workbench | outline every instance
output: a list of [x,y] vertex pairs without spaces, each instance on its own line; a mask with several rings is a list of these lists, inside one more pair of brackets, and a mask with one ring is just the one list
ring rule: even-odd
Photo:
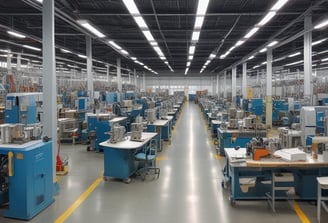
[[147,132],[154,132],[158,133],[158,136],[156,136],[157,140],[157,145],[158,151],[161,151],[162,149],[162,145],[161,140],[165,140],[168,141],[170,137],[169,122],[169,120],[164,120],[160,119],[162,120],[156,120],[152,123],[148,123],[147,126]]
[[217,149],[219,154],[223,156],[224,155],[225,155],[224,149],[227,148],[233,148],[237,146],[241,147],[245,147],[246,145],[252,138],[257,137],[266,137],[266,130],[243,129],[242,130],[236,129],[226,129],[218,128],[217,131],[218,147]]
[[165,116],[161,117],[165,120],[169,120],[168,121],[169,134],[170,138],[172,134],[172,130],[174,126],[173,120],[173,116]]
[[[256,161],[246,156],[246,148],[241,148],[237,150],[233,148],[225,148],[226,162],[226,166],[224,174],[225,180],[221,186],[225,186],[227,182],[230,182],[230,200],[233,205],[236,200],[245,200],[268,199],[267,194],[272,188],[271,182],[273,174],[276,173],[287,172],[292,174],[294,179],[291,186],[295,188],[295,199],[304,200],[317,200],[317,182],[316,177],[321,176],[328,176],[328,162],[323,160],[321,154],[316,161],[308,153],[306,161],[287,161],[277,158],[264,158],[259,161]],[[278,194],[279,197],[284,195]]]
[[173,118],[173,123],[174,125],[177,120],[178,116],[178,109],[172,109],[171,111],[167,112],[168,117],[169,116],[172,116]]
[[130,180],[130,176],[134,174],[138,169],[138,161],[137,163],[134,157],[137,151],[142,149],[143,147],[148,145],[148,143],[158,135],[157,133],[143,132],[142,133],[141,141],[130,141],[130,136],[127,136],[126,140],[120,142],[114,143],[110,143],[109,140],[100,143],[100,146],[102,146],[104,151],[104,179],[106,180],[110,177],[120,179],[129,184]]
[[222,121],[218,120],[211,120],[211,130],[212,136],[218,137],[217,136],[217,129],[221,127],[221,125]]

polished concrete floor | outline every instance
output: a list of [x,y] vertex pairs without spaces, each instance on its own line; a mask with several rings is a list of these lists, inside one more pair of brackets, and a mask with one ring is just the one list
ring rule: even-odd
[[[177,223],[210,223],[214,222],[227,223],[235,223],[239,222],[248,223],[269,223],[286,222],[290,223],[303,222],[316,222],[316,206],[309,202],[296,202],[305,214],[305,218],[299,218],[294,209],[289,202],[283,201],[277,203],[277,212],[273,213],[266,201],[237,201],[236,206],[231,206],[229,200],[229,190],[221,187],[222,175],[221,170],[225,163],[224,158],[217,156],[209,131],[198,107],[193,103],[186,103],[173,132],[171,142],[164,142],[164,150],[158,154],[158,165],[161,169],[161,174],[159,179],[148,178],[144,181],[137,177],[132,178],[130,185],[118,180],[101,181],[85,200],[75,205],[75,209],[69,209],[74,202],[97,180],[101,178],[103,167],[103,153],[86,152],[86,146],[80,145],[62,145],[62,156],[68,157],[70,170],[68,175],[60,177],[60,193],[55,197],[56,201],[49,207],[30,221],[36,223],[58,222],[77,223],[105,222],[122,223],[170,222]],[[0,223],[10,223],[19,221],[0,217]],[[65,221],[57,220],[68,209],[73,210],[64,216]],[[322,222],[328,222],[328,215],[323,213]],[[0,209],[0,215],[5,209]]]

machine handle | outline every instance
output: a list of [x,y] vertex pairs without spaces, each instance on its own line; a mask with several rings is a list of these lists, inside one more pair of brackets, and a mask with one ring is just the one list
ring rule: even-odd
[[13,159],[14,155],[13,152],[8,152],[8,176],[10,177],[14,176],[14,164]]

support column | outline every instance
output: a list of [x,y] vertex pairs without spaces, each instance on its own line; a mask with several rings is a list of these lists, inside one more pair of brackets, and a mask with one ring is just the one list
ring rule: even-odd
[[110,66],[108,63],[106,66],[107,69],[106,70],[107,83],[108,87],[110,82],[109,78],[109,74]]
[[146,92],[146,86],[145,73],[143,73],[143,91]]
[[136,69],[134,69],[134,80],[135,90],[137,90],[137,78]]
[[53,155],[52,159],[53,165],[53,182],[56,182],[56,166],[57,144],[57,103],[56,72],[55,45],[54,16],[54,0],[43,1],[42,13],[43,35],[42,37],[43,41],[43,102],[43,135],[48,137],[52,139],[52,147]]
[[243,99],[247,99],[247,64],[245,61],[242,65],[242,95]]
[[7,58],[7,67],[8,75],[12,75],[12,66],[11,62],[12,56],[10,48],[8,51]]
[[17,55],[17,66],[16,67],[17,71],[21,71],[21,55],[19,52]]
[[225,69],[224,73],[223,84],[223,98],[226,99],[227,98],[227,94],[226,81],[227,72]]
[[[311,96],[312,94],[311,82],[312,78],[312,33],[311,31],[304,33],[304,99],[307,99],[312,104]],[[308,30],[312,28],[312,17],[311,15],[307,15],[305,16],[304,25],[304,30]]]
[[231,81],[232,85],[231,83],[232,97],[232,103],[235,104],[236,104],[236,66],[233,66],[232,69],[232,83]]
[[121,69],[121,59],[119,58],[117,58],[117,84],[119,93],[122,93],[122,84]]
[[86,36],[86,47],[87,65],[87,87],[89,95],[90,100],[89,105],[92,106],[94,105],[94,93],[93,82],[92,65],[92,40],[90,36]]
[[266,75],[266,115],[266,128],[272,128],[272,49],[269,48],[267,51],[267,56]]
[[217,75],[216,80],[216,94],[218,97],[219,93],[219,75]]

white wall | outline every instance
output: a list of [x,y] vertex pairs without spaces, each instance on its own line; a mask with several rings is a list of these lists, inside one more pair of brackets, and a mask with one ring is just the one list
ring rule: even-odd
[[187,87],[188,89],[189,94],[195,94],[197,90],[198,91],[207,90],[209,95],[214,95],[216,92],[216,76],[210,77],[187,77],[189,76],[181,77],[170,77],[166,76],[162,77],[147,77],[146,75],[146,85],[147,89],[150,88],[156,87],[156,88],[160,87],[162,89],[170,89],[169,93],[171,94],[175,91],[184,91]]

